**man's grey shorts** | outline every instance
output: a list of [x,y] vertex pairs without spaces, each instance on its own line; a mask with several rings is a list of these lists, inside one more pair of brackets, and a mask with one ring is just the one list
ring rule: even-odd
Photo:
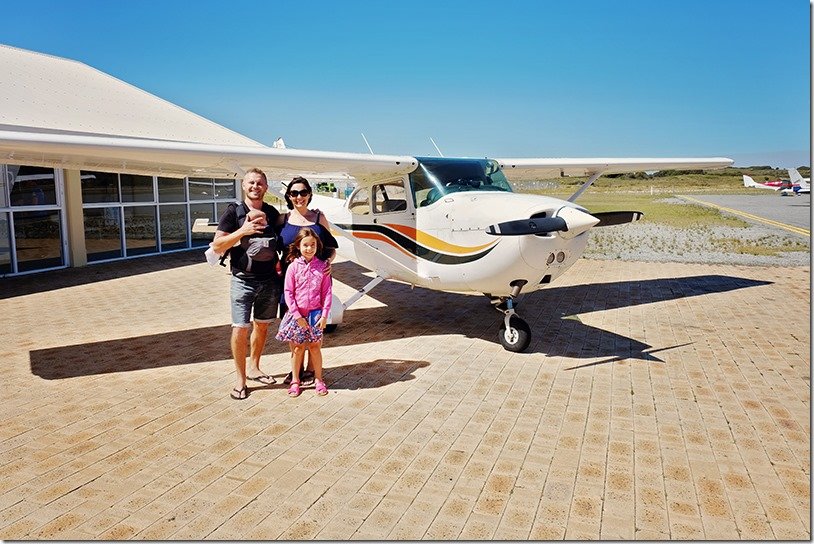
[[281,286],[279,280],[275,278],[260,280],[242,278],[232,275],[230,290],[232,326],[245,328],[250,326],[253,311],[254,321],[262,323],[271,322],[276,316],[281,293]]

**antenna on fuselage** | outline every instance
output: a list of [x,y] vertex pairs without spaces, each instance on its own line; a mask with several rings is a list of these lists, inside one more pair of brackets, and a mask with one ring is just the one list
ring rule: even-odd
[[438,153],[440,157],[444,157],[444,155],[436,144],[432,137],[430,137],[430,139],[433,145]]
[[365,136],[364,133],[361,133],[362,138],[364,139],[365,143],[369,150],[371,155],[375,154],[374,153]]

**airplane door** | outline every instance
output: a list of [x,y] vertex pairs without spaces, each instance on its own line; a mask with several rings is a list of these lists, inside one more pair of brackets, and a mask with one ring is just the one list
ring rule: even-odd
[[348,208],[351,212],[355,236],[365,239],[369,244],[410,269],[415,269],[415,213],[412,201],[406,188],[404,179],[398,178],[380,182],[369,187],[359,188],[350,198]]

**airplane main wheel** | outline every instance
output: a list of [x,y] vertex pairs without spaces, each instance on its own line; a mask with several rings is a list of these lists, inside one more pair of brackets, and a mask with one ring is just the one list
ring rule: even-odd
[[514,352],[523,352],[528,346],[531,339],[531,332],[527,323],[522,319],[514,315],[510,319],[508,329],[505,324],[505,320],[501,325],[498,336],[501,344],[506,350]]
[[326,333],[332,333],[337,329],[338,325],[339,324],[327,324],[324,331]]

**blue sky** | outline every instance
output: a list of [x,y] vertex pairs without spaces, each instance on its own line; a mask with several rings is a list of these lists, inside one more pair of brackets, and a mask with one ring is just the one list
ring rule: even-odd
[[810,4],[804,0],[686,0],[678,3],[653,0],[409,0],[279,1],[79,0],[5,0],[0,43],[79,60],[265,144],[282,135],[289,147],[367,153],[362,132],[376,153],[436,155],[431,136],[446,156],[546,157],[729,156],[739,165],[801,166],[810,163],[811,87]]

